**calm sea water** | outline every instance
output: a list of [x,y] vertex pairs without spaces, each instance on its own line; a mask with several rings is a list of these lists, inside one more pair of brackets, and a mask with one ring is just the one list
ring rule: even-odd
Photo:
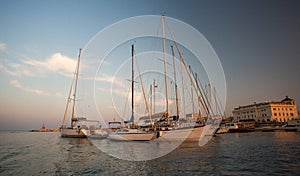
[[106,154],[93,145],[88,139],[76,139],[60,138],[59,133],[41,133],[19,132],[0,132],[0,175],[299,175],[300,171],[300,132],[263,132],[241,133],[235,133],[219,135],[215,137],[206,145],[202,147],[188,143],[178,148],[172,152],[162,157],[153,160],[145,161],[127,161],[115,158]]

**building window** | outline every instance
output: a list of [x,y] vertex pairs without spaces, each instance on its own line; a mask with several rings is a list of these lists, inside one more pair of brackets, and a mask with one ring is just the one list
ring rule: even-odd
[[279,116],[281,116],[281,113],[279,113]]
[[285,116],[285,113],[282,113],[283,116]]
[[277,113],[274,113],[274,116],[277,116]]
[[294,116],[293,113],[290,113],[291,116]]
[[292,108],[290,108],[290,111],[292,111]]
[[276,108],[273,108],[274,111],[276,111]]

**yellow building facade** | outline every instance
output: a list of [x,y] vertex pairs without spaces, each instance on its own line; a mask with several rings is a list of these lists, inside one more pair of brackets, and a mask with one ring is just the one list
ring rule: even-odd
[[292,120],[298,118],[298,112],[295,100],[290,98],[287,95],[282,101],[274,102],[276,101],[258,103],[254,103],[250,105],[242,106],[240,106],[236,108],[234,108],[233,113],[233,117],[234,121],[238,121],[242,119],[253,119],[257,122],[263,123],[268,122],[287,122],[288,120]]

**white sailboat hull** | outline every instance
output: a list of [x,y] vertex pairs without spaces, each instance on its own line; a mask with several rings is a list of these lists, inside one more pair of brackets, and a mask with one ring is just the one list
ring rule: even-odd
[[129,129],[131,130],[122,130],[110,133],[108,136],[108,138],[112,140],[123,141],[148,141],[154,139],[155,135],[155,133],[153,132],[148,132],[140,131],[133,129]]
[[61,128],[61,137],[74,138],[86,138],[86,136],[80,129],[68,128]]
[[188,141],[195,142],[199,141],[200,137],[201,136],[203,132],[204,126],[199,126],[201,127],[193,127],[187,128],[173,129],[164,131],[160,131],[159,134],[158,138],[155,140],[160,141],[173,141],[177,142],[182,141]]
[[109,139],[113,140],[124,141],[149,141],[153,139],[154,137],[154,133],[147,133],[143,134],[111,134],[109,135]]

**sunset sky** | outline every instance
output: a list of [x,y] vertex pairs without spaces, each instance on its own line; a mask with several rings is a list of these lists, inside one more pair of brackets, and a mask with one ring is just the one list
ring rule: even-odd
[[[201,33],[211,44],[219,58],[224,70],[227,88],[226,115],[230,115],[234,107],[262,101],[279,101],[286,96],[296,99],[298,107],[300,107],[300,21],[300,2],[296,0],[279,1],[275,0],[255,1],[257,0],[241,1],[237,0],[219,1],[176,1],[116,0],[108,1],[88,0],[84,1],[78,0],[29,0],[25,1],[13,0],[0,0],[0,100],[0,130],[25,130],[39,128],[44,122],[46,127],[53,128],[59,127],[62,120],[69,89],[71,83],[79,48],[84,48],[93,37],[108,26],[126,18],[144,15],[159,15],[163,13],[169,17],[180,20],[192,26]],[[104,115],[114,117],[114,112],[107,110]],[[88,65],[83,65],[83,70],[87,69]],[[127,54],[126,58],[130,57],[130,49]],[[116,59],[115,64],[121,61]]]

